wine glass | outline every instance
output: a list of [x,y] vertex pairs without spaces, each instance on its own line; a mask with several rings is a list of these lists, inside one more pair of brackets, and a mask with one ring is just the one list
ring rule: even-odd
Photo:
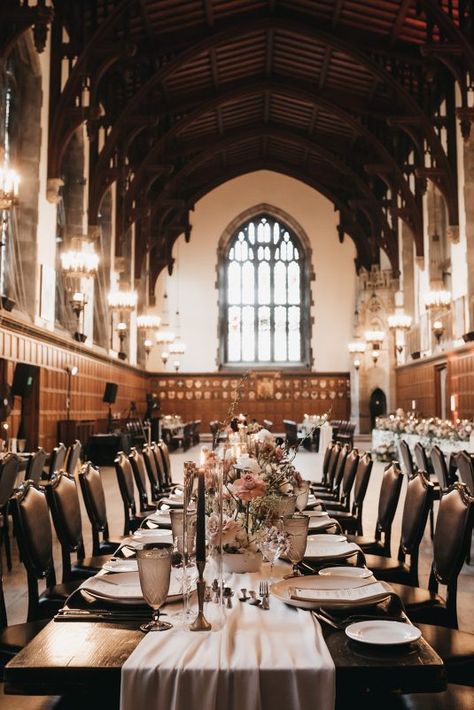
[[165,543],[148,543],[136,551],[141,591],[146,602],[152,609],[152,620],[146,624],[139,626],[142,632],[167,630],[173,626],[169,622],[159,621],[159,610],[167,598],[169,589],[173,549],[173,545]]
[[260,543],[260,549],[266,561],[270,562],[270,582],[273,582],[273,568],[275,563],[282,553],[286,551],[288,543],[285,534],[278,526],[274,524],[266,530],[265,534]]
[[307,505],[310,491],[310,481],[302,481],[299,486],[294,486],[294,492],[296,496],[296,500],[295,505],[296,509],[301,513],[305,509]]
[[302,574],[296,565],[303,559],[306,548],[309,522],[309,516],[296,514],[283,519],[283,529],[288,538],[288,543],[287,556],[293,567],[292,574],[287,577],[302,576]]

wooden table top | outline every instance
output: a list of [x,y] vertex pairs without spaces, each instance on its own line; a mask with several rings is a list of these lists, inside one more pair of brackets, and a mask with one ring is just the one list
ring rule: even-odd
[[[9,662],[4,671],[7,692],[38,695],[69,694],[92,691],[96,698],[99,687],[107,701],[107,707],[114,707],[114,703],[118,703],[121,667],[143,637],[136,624],[125,624],[79,621],[59,622],[51,621],[32,641]],[[365,647],[349,640],[343,631],[327,628],[323,625],[327,644],[336,666],[336,687],[338,695],[353,695],[369,689],[376,691],[399,690],[406,692],[441,691],[447,686],[443,662],[430,646],[422,639],[407,647],[383,648]]]

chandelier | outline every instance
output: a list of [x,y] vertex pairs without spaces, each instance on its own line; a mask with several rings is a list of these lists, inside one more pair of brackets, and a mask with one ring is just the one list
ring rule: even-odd
[[74,249],[61,253],[61,264],[65,275],[78,278],[85,277],[92,277],[97,271],[99,260],[98,255],[93,251],[72,250]]
[[20,180],[18,174],[7,166],[6,161],[0,167],[0,209],[5,210],[12,209],[10,208],[18,203],[18,193]]
[[431,290],[424,293],[424,298],[425,306],[427,310],[436,309],[442,309],[447,308],[450,304],[452,299],[450,291],[444,290]]
[[137,317],[137,328],[141,330],[148,330],[157,329],[160,327],[161,321],[160,317],[156,315],[150,314],[142,314]]
[[156,343],[162,345],[169,344],[173,343],[175,339],[175,333],[169,330],[160,330],[156,332],[155,337]]
[[184,355],[186,351],[186,344],[179,339],[178,339],[169,344],[169,350],[170,354],[179,355]]
[[408,315],[403,313],[388,315],[388,324],[389,328],[393,330],[406,331],[410,330],[412,323],[412,317]]
[[110,309],[120,311],[133,311],[137,304],[137,291],[123,291],[118,289],[116,290],[111,290],[108,295],[108,304]]
[[366,350],[366,343],[361,341],[355,341],[348,344],[348,349],[350,354],[354,356],[353,359],[353,364],[356,371],[358,371],[360,367],[361,363],[360,357]]

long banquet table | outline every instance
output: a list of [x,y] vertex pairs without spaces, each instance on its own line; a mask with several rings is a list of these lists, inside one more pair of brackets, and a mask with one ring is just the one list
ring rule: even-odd
[[[119,707],[120,686],[122,666],[143,638],[135,623],[112,623],[81,621],[59,622],[51,621],[33,640],[8,663],[4,672],[7,693],[31,695],[67,695],[74,698],[84,698],[89,710],[95,707],[105,710]],[[336,668],[336,698],[350,697],[351,703],[367,690],[383,693],[390,691],[413,692],[429,692],[442,691],[446,686],[445,670],[441,659],[422,638],[408,649],[404,647],[384,649],[366,646],[359,649],[358,645],[348,639],[344,632],[322,624],[323,635]]]

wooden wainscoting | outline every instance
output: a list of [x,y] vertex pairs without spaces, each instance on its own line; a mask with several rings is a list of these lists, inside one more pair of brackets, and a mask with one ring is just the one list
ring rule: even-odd
[[234,414],[244,413],[260,422],[264,419],[270,419],[274,424],[273,431],[283,431],[283,419],[290,419],[301,422],[304,414],[322,414],[331,410],[330,419],[347,419],[350,415],[350,384],[349,373],[294,373],[273,372],[254,372],[242,383],[241,375],[234,373],[197,373],[157,374],[152,377],[151,391],[157,393],[161,404],[161,414],[179,414],[184,421],[201,420],[203,433],[209,430],[209,422],[215,419],[228,421],[235,391],[239,388],[240,396]]
[[[114,414],[123,417],[127,415],[131,401],[135,402],[139,413],[143,416],[146,406],[146,393],[148,389],[148,376],[143,371],[94,352],[85,347],[72,344],[49,332],[8,319],[4,317],[0,329],[0,356],[4,361],[0,370],[4,380],[11,385],[16,362],[26,362],[40,367],[31,401],[25,400],[25,406],[30,413],[27,422],[28,448],[32,449],[39,445],[50,451],[58,441],[57,423],[66,418],[67,367],[77,366],[78,374],[71,378],[70,416],[71,420],[105,420],[109,409],[102,401],[106,381],[118,383],[117,399],[112,408]],[[10,435],[16,437],[20,420],[20,398],[15,398],[14,408],[7,421]]]
[[[416,401],[416,409],[423,417],[436,416],[439,406],[439,393],[437,393],[437,384],[436,372],[444,363],[447,367],[446,395],[448,404],[448,417],[474,419],[474,345],[468,345],[461,348],[443,353],[432,358],[423,359],[398,368],[396,372],[396,396],[397,406],[401,407],[407,411],[411,410],[412,399]],[[450,399],[453,394],[456,410],[453,414],[449,410]]]

